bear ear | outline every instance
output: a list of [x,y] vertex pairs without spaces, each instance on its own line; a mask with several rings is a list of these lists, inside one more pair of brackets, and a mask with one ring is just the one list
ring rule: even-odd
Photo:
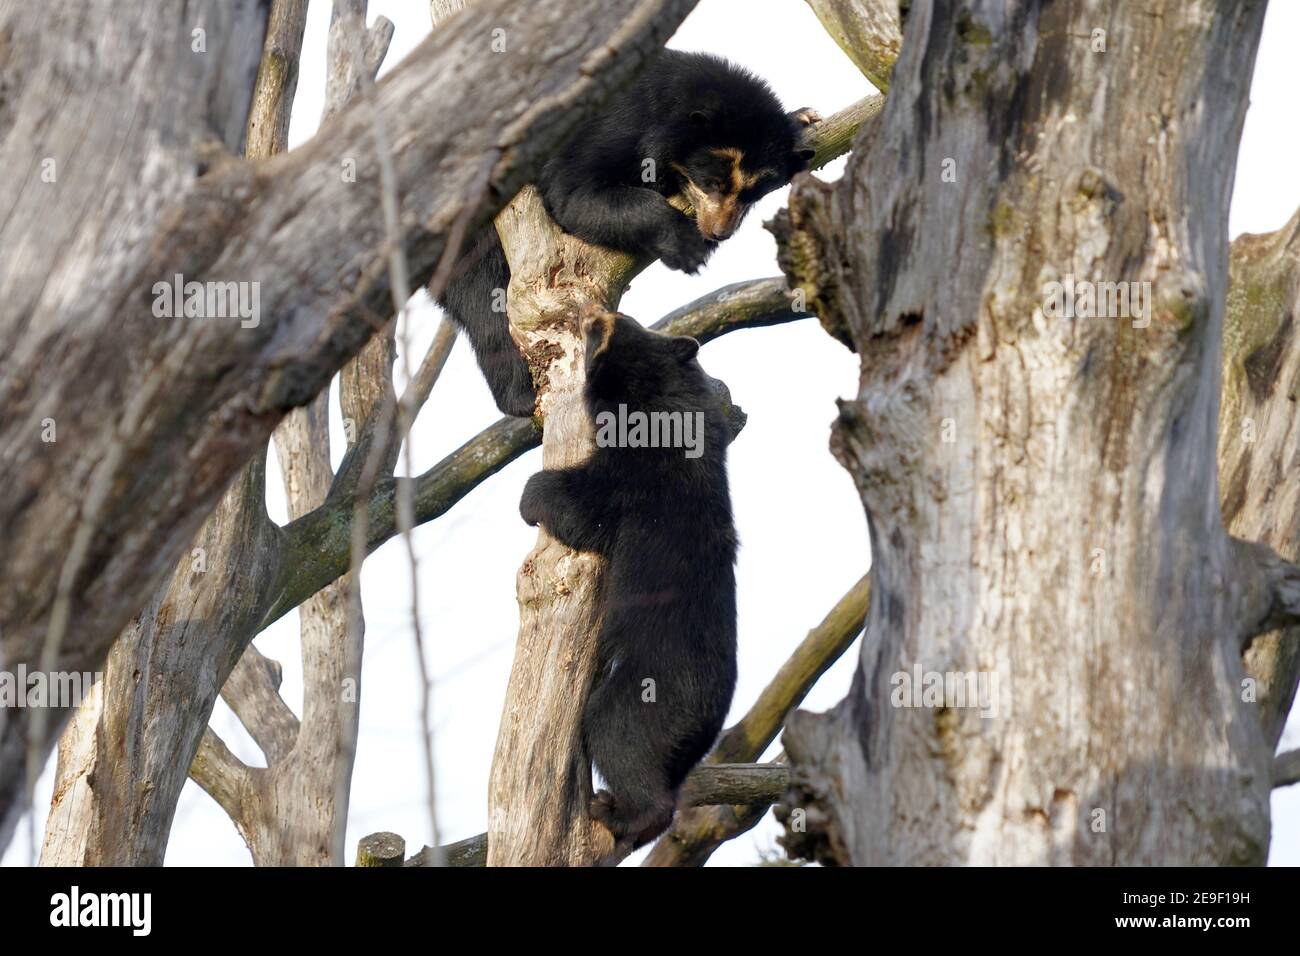
[[594,309],[581,318],[581,329],[585,342],[585,365],[589,372],[598,364],[608,348],[614,332],[618,315]]
[[680,362],[688,362],[695,358],[699,350],[699,342],[693,338],[685,336],[675,336],[670,343],[674,354]]
[[690,119],[693,124],[697,126],[706,126],[712,121],[709,113],[702,109],[695,109],[690,114]]

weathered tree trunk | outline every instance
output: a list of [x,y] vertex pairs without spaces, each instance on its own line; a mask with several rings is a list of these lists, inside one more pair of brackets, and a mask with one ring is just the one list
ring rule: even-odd
[[[1265,550],[1229,539],[1220,516],[1215,464],[1228,201],[1264,3],[1236,0],[1162,0],[1113,6],[1104,19],[1086,3],[912,2],[885,114],[858,145],[841,184],[796,188],[786,222],[785,265],[824,318],[856,343],[863,369],[859,396],[843,405],[832,446],[859,486],[871,528],[874,591],[859,669],[847,699],[828,715],[797,714],[783,738],[798,781],[786,810],[789,846],[822,860],[860,864],[1213,864],[1262,862],[1267,845],[1270,756],[1254,704],[1243,702],[1241,647],[1265,623],[1293,615],[1293,573]],[[1047,282],[1150,282],[1144,317],[1059,317],[1046,309]],[[913,671],[993,675],[992,717],[942,698],[939,706],[894,706]]]
[[[473,229],[498,209],[593,104],[630,76],[638,48],[678,22],[687,6],[679,0],[548,0],[528,4],[482,0],[430,38],[379,86],[372,104],[342,112],[312,142],[284,157],[258,164],[236,161],[266,25],[267,6],[254,0],[151,3],[80,0],[56,8],[16,3],[0,11],[0,81],[10,92],[0,116],[0,167],[30,172],[0,180],[0,205],[11,211],[0,230],[7,268],[0,277],[0,344],[8,357],[0,373],[0,482],[10,491],[0,506],[7,544],[0,563],[0,657],[37,669],[43,656],[58,670],[97,670],[116,637],[172,568],[240,467],[258,451],[287,410],[309,401],[373,333],[389,310],[386,247],[373,192],[357,183],[375,180],[369,111],[377,110],[389,130],[402,193],[401,231],[412,278],[425,281],[455,227]],[[255,326],[231,319],[156,319],[151,313],[155,283],[178,275],[186,282],[244,282],[257,290],[260,314]],[[11,714],[0,732],[0,847],[6,844],[18,814],[27,736],[36,760],[45,754],[65,715],[52,713],[29,733],[29,710]],[[493,30],[504,31],[505,53],[492,52]],[[60,441],[41,441],[53,421]]]

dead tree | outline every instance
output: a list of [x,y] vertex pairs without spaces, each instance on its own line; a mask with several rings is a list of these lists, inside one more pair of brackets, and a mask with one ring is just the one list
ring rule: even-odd
[[[390,315],[386,251],[374,189],[377,170],[365,167],[375,110],[391,133],[394,169],[403,184],[400,235],[414,281],[426,281],[452,235],[485,223],[579,120],[584,109],[630,78],[642,57],[660,45],[693,5],[689,0],[548,0],[527,4],[482,0],[435,34],[378,85],[373,102],[343,110],[308,145],[262,162],[237,160],[266,30],[267,5],[252,0],[156,3],[78,0],[51,12],[31,5],[9,5],[0,15],[6,107],[0,114],[0,163],[24,174],[5,178],[0,201],[10,213],[0,231],[7,267],[0,279],[0,331],[8,358],[0,374],[0,479],[10,491],[0,509],[8,545],[0,562],[0,650],[7,665],[98,671],[113,641],[161,584],[238,472],[262,447],[287,410],[310,402]],[[260,294],[259,321],[159,319],[152,314],[155,283],[178,275],[186,282],[246,282]],[[0,731],[0,845],[6,844],[20,808],[28,739],[38,762],[61,727],[63,715],[16,711]],[[510,70],[492,60],[493,31],[516,45]]]
[[[884,116],[860,137],[842,183],[798,185],[783,224],[783,266],[823,319],[862,355],[861,392],[841,408],[832,446],[859,486],[871,532],[874,589],[859,669],[847,699],[828,715],[797,714],[783,738],[797,781],[785,811],[788,846],[824,861],[861,864],[1213,864],[1262,862],[1268,843],[1272,753],[1279,703],[1262,719],[1241,656],[1254,637],[1297,621],[1300,574],[1267,545],[1229,535],[1216,484],[1224,305],[1229,289],[1227,207],[1264,3],[1215,0],[1119,4],[1100,14],[1090,3],[912,2]],[[1252,414],[1268,433],[1268,456],[1227,445],[1227,489],[1248,499],[1284,478],[1268,473],[1293,441],[1294,391],[1276,363],[1292,356],[1284,317],[1294,294],[1284,237],[1252,241],[1253,275],[1277,294],[1236,332],[1247,339],[1226,430]],[[968,707],[895,707],[893,678],[913,671],[997,674],[1001,691],[994,719]],[[1062,314],[1048,305],[1053,282],[1138,283],[1149,295],[1140,314]],[[1277,506],[1230,503],[1234,524],[1259,533],[1258,516]],[[1294,667],[1270,692],[1280,702],[1294,692]],[[1294,554],[1294,510],[1289,541],[1268,537]]]

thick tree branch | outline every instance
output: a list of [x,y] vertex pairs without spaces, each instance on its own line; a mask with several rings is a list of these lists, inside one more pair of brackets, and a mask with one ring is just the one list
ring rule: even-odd
[[255,770],[242,763],[229,749],[221,738],[209,728],[205,731],[190,768],[190,777],[212,797],[238,826],[245,818],[244,804]]
[[1273,788],[1289,786],[1300,782],[1300,749],[1292,749],[1276,756],[1274,761],[1273,778]]
[[901,50],[902,37],[898,0],[806,0],[829,34],[872,84],[883,93],[888,89],[891,72]]

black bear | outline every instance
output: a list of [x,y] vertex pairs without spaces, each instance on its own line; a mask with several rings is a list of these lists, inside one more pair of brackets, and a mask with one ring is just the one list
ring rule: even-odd
[[[737,547],[726,470],[726,447],[733,434],[713,382],[696,361],[697,341],[650,331],[626,316],[602,313],[584,318],[587,411],[597,429],[597,447],[585,464],[533,474],[522,493],[521,516],[530,525],[540,524],[563,545],[607,558],[598,672],[582,721],[584,747],[609,787],[593,797],[589,812],[612,832],[616,841],[615,860],[659,835],[672,821],[679,785],[716,740],[730,705],[736,678],[736,604],[734,564]],[[640,439],[611,444],[614,420],[643,427]],[[662,425],[656,437],[695,436],[688,443],[647,440],[646,422]]]
[[[616,95],[544,165],[536,184],[548,213],[562,229],[588,242],[632,254],[659,258],[670,268],[690,273],[699,270],[719,241],[731,236],[752,204],[808,167],[814,152],[803,141],[804,127],[820,118],[808,108],[788,114],[763,80],[721,58],[709,54],[662,50],[631,87]],[[489,224],[458,263],[441,301],[451,318],[466,331],[498,407],[507,415],[532,416],[536,395],[528,363],[511,337],[502,295],[509,281],[508,265],[495,228]],[[669,204],[675,196],[687,200],[691,216]]]

